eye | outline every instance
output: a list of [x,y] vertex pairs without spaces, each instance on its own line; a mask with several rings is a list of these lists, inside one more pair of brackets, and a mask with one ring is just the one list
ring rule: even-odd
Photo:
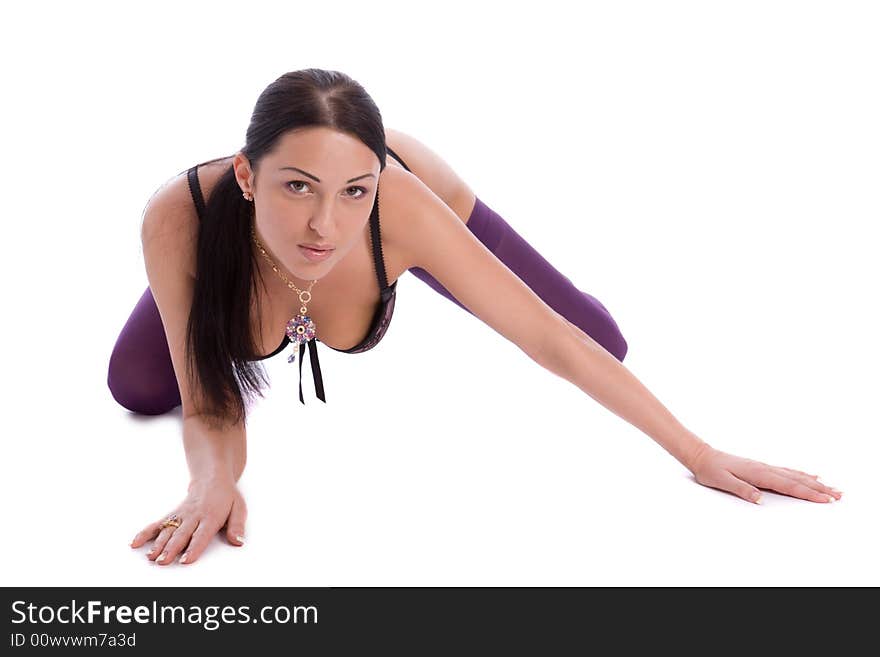
[[349,190],[359,190],[360,194],[356,196],[352,195],[349,196],[352,198],[358,199],[364,197],[367,193],[367,192],[366,188],[359,186],[348,187]]
[[[304,181],[299,180],[295,180],[287,183],[288,187],[299,184],[309,186],[307,185],[309,184]],[[299,190],[293,189],[293,191],[297,191]]]
[[[346,189],[346,191],[356,190],[360,194],[348,194],[349,198],[358,199],[366,196],[368,190],[361,186],[353,186]],[[293,191],[297,193],[301,193],[305,190],[298,189],[292,186],[299,185],[305,185],[307,188],[309,184],[301,180],[295,180],[287,183],[287,186]]]

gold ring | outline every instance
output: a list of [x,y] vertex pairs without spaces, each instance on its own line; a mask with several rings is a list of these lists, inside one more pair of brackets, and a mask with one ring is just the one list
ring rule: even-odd
[[177,514],[172,514],[162,521],[160,525],[160,529],[163,529],[167,527],[172,526],[176,528],[180,527],[181,523],[181,517]]

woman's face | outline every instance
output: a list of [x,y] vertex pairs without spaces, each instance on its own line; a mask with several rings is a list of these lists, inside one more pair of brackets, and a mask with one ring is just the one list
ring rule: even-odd
[[[255,176],[246,158],[238,152],[233,161],[236,178],[242,190],[253,193],[256,234],[263,247],[279,267],[303,282],[322,278],[349,252],[362,236],[374,202],[380,170],[380,163],[375,153],[357,138],[325,127],[311,127],[290,132],[281,137],[277,148],[262,159]],[[329,253],[320,259],[310,258],[301,245],[310,244],[330,247]],[[258,260],[264,261],[258,251]]]

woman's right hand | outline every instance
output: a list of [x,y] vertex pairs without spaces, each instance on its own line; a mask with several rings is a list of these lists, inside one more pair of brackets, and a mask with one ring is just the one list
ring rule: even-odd
[[[181,504],[158,520],[149,524],[137,534],[130,544],[132,548],[137,548],[154,539],[152,547],[146,557],[162,565],[172,563],[177,555],[183,553],[179,562],[188,564],[197,560],[217,532],[225,526],[226,538],[234,545],[243,546],[244,530],[247,511],[243,497],[231,477],[192,480],[188,494]],[[160,525],[171,513],[175,513],[183,520],[179,528],[171,526],[160,530]]]

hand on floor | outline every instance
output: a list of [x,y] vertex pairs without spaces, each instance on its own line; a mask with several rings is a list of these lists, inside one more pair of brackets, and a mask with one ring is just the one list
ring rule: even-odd
[[195,480],[190,484],[188,496],[172,513],[180,517],[181,523],[179,527],[172,526],[161,528],[161,524],[170,514],[148,525],[136,535],[130,544],[133,549],[139,547],[148,541],[155,540],[146,557],[161,565],[172,563],[177,555],[182,552],[180,563],[191,563],[198,559],[216,533],[225,526],[227,539],[234,545],[243,546],[244,527],[247,511],[244,500],[234,481],[230,478]]
[[729,454],[713,448],[706,443],[691,460],[690,467],[698,482],[702,485],[731,492],[748,501],[760,504],[761,496],[760,488],[770,490],[794,497],[816,502],[830,502],[841,499],[841,492],[818,481],[818,476],[787,468],[769,465],[761,462]]

